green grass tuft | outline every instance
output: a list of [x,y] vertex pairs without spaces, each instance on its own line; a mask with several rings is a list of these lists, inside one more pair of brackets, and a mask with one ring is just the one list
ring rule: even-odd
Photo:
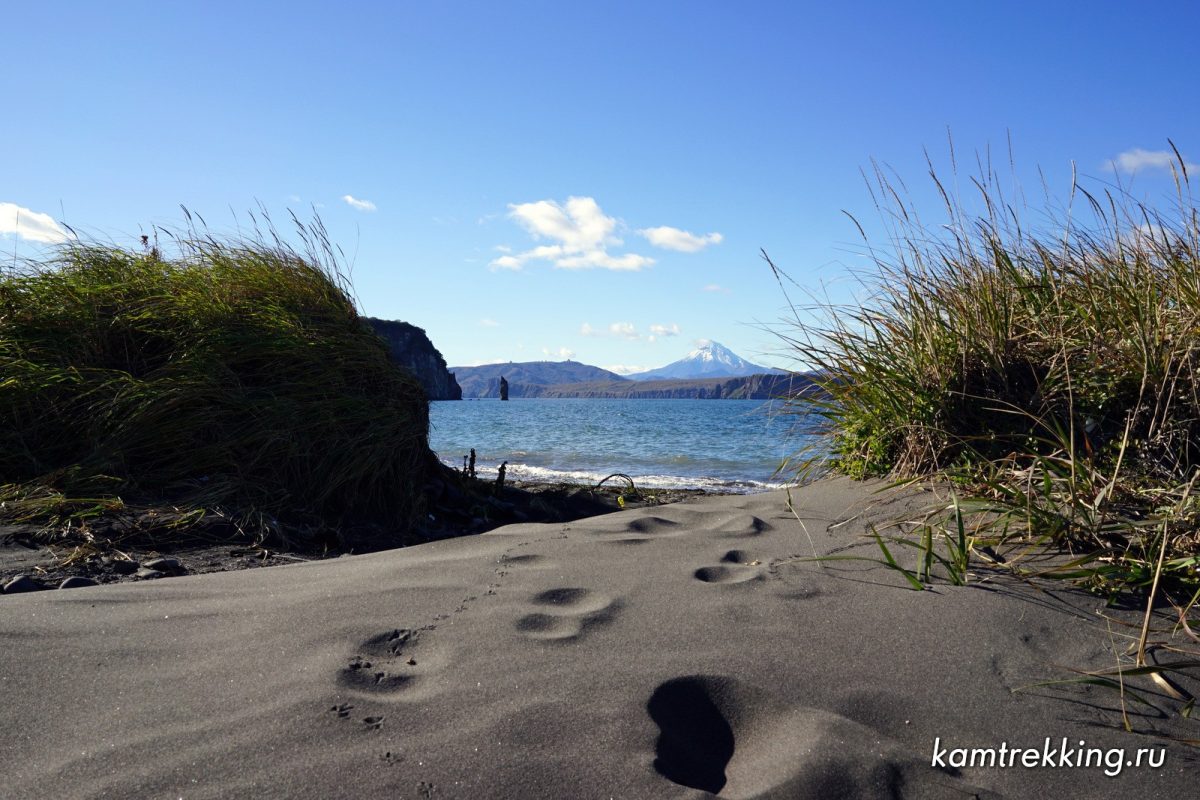
[[[965,584],[979,561],[1029,577],[1071,580],[1116,603],[1136,599],[1145,609],[1139,635],[1130,637],[1113,673],[1087,673],[1079,680],[1128,692],[1123,677],[1149,676],[1187,717],[1195,701],[1165,674],[1173,670],[1194,680],[1200,660],[1200,492],[1195,491],[1200,474],[1200,214],[1192,197],[1186,162],[1180,157],[1174,167],[1178,200],[1168,216],[1114,188],[1096,197],[1073,184],[1067,212],[1047,214],[1040,232],[1022,224],[1023,209],[1007,202],[990,170],[973,179],[975,213],[969,213],[930,169],[949,216],[948,224],[928,229],[879,169],[877,198],[893,245],[885,253],[867,247],[873,267],[865,279],[866,303],[841,308],[819,303],[810,309],[817,321],[807,322],[795,307],[782,337],[804,369],[814,370],[820,391],[793,398],[793,410],[824,419],[824,438],[792,459],[802,479],[830,469],[855,477],[887,476],[898,486],[916,481],[949,490],[950,497],[907,533],[885,537],[871,531],[883,564],[919,590],[929,585],[935,565],[951,583]],[[916,550],[918,562],[910,569],[896,559],[897,545]],[[766,258],[785,293],[787,276]],[[1153,652],[1175,658],[1155,665],[1146,659]]]
[[[945,201],[951,222],[934,231],[921,227],[915,210],[902,205],[880,208],[893,224],[893,247],[886,256],[871,250],[876,272],[868,279],[869,301],[860,307],[830,308],[817,325],[797,325],[784,336],[801,362],[816,370],[823,393],[796,399],[801,409],[825,418],[824,464],[852,476],[934,477],[951,482],[963,495],[987,502],[980,513],[999,526],[1093,555],[1104,567],[1091,575],[1093,588],[1108,592],[1150,585],[1161,536],[1167,536],[1167,577],[1195,585],[1200,501],[1183,497],[1200,464],[1200,222],[1182,159],[1177,166],[1179,204],[1171,219],[1118,193],[1098,199],[1073,186],[1072,201],[1087,210],[1052,222],[1043,235],[1022,227],[1020,210],[1005,202],[993,174],[974,179],[981,214],[971,216],[934,180]],[[901,197],[881,176],[880,197]]]
[[142,251],[71,242],[51,258],[0,273],[0,517],[78,527],[94,516],[135,505],[169,507],[185,519],[214,512],[257,534],[282,533],[285,522],[334,530],[347,521],[371,520],[406,532],[419,513],[428,464],[428,402],[416,379],[390,364],[384,344],[362,322],[320,224],[298,227],[308,249],[303,254],[280,240],[224,241],[194,234],[174,238],[175,257],[163,257],[156,246]]

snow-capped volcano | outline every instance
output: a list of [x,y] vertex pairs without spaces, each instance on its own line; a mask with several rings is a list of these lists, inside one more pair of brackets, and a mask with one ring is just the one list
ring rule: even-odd
[[782,371],[757,365],[747,361],[719,343],[703,339],[698,346],[682,359],[655,370],[627,375],[626,377],[635,380],[670,379],[688,379],[714,377],[738,377],[756,374],[776,374]]

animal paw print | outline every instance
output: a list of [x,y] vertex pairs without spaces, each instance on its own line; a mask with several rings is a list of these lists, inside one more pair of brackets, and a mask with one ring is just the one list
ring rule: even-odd
[[[355,708],[352,704],[342,703],[330,707],[330,713],[335,713],[338,719],[345,720],[349,719],[351,715],[351,711]],[[361,721],[365,730],[378,730],[382,728],[384,718],[382,715],[364,716]]]
[[431,670],[440,665],[440,659],[421,644],[420,635],[432,627],[420,629],[397,629],[371,638],[360,646],[360,652],[347,662],[347,666],[339,671],[338,682],[346,688],[376,696],[409,692],[424,681]]

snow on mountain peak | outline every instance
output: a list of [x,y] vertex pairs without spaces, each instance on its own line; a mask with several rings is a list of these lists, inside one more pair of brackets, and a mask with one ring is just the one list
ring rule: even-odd
[[659,378],[674,378],[735,377],[776,371],[746,361],[718,342],[706,339],[695,341],[697,347],[682,359],[658,369],[627,376],[636,380],[643,380]]

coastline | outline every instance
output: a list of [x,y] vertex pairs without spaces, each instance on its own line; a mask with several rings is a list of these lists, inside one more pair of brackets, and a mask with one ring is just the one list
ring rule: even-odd
[[[154,527],[124,539],[107,539],[94,532],[141,521],[115,517],[90,520],[91,527],[48,545],[35,538],[36,525],[0,525],[0,596],[6,595],[5,586],[13,586],[13,593],[143,581],[327,560],[360,553],[398,549],[395,544],[357,551],[334,540],[289,547],[277,542],[257,542],[219,524],[195,526],[194,530],[157,535]],[[727,492],[712,489],[638,487],[636,492],[619,480],[598,488],[589,483],[543,480],[510,480],[499,496],[492,496],[492,484],[486,479],[478,480],[470,492],[456,491],[450,485],[464,483],[446,466],[442,480],[435,480],[425,524],[405,546],[478,534],[515,522],[569,521],[622,510],[664,505]],[[170,509],[163,509],[156,526],[170,525]]]

